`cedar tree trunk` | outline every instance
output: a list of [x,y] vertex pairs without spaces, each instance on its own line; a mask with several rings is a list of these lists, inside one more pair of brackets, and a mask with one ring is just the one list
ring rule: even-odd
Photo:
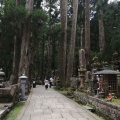
[[90,0],[85,0],[85,45],[86,59],[86,64],[89,65],[90,49],[90,5],[89,7],[90,3]]
[[60,52],[59,56],[60,54],[59,61],[60,59],[59,66],[59,75],[60,85],[62,88],[65,84],[66,72],[66,48],[67,34],[67,8],[68,0],[60,0],[60,4],[61,16],[61,33],[60,48]]
[[76,38],[75,40],[76,36],[76,26],[77,20],[78,6],[78,0],[73,0],[73,11],[72,24],[71,37],[70,44],[70,48],[68,57],[67,72],[67,79],[66,80],[68,88],[70,85],[70,77],[72,77],[73,69],[74,54],[75,50],[75,42]]

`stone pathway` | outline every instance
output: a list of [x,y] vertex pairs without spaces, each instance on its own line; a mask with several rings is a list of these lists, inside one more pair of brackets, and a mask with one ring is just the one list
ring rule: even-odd
[[48,90],[45,89],[44,86],[37,85],[36,88],[32,88],[31,94],[29,95],[28,99],[25,104],[25,106],[24,106],[16,120],[101,120],[98,117],[87,110],[75,102],[69,99],[63,95],[59,93],[53,89],[52,88],[48,88]]

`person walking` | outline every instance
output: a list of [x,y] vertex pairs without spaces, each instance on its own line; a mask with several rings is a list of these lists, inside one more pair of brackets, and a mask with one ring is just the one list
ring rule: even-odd
[[53,84],[53,79],[54,78],[50,77],[50,89]]
[[46,91],[48,88],[49,82],[46,78],[44,81]]

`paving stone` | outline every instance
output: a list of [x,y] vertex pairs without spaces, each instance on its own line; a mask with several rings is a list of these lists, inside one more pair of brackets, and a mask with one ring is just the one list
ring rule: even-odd
[[68,120],[65,118],[59,118],[61,119],[57,118],[58,119],[54,118],[56,119],[52,118],[54,119],[44,119],[47,120]]
[[40,116],[41,120],[47,119],[51,119],[52,118],[51,114],[43,114],[41,115]]
[[57,108],[65,108],[65,106],[63,105],[56,105]]
[[36,88],[32,89],[27,101],[26,102],[25,106],[24,106],[22,111],[19,116],[18,116],[16,120],[98,120],[100,119],[96,117],[96,119],[93,114],[89,112],[85,112],[87,111],[83,109],[82,106],[78,105],[78,104],[62,95],[53,89],[48,88],[48,90],[45,90],[44,86],[37,85]]
[[77,118],[77,120],[88,120],[90,119],[84,118]]
[[67,118],[67,120],[78,120],[75,118]]
[[50,107],[48,106],[40,106],[40,109],[44,109],[42,108],[48,109]]
[[77,113],[73,112],[75,113],[71,113],[71,115],[75,118],[81,118],[84,117],[80,115],[82,114]]
[[22,118],[22,120],[30,120],[31,116],[30,115],[28,116],[29,115],[24,115]]
[[61,111],[61,109],[57,108],[52,109],[54,108],[50,109],[54,112],[52,113],[60,113]]
[[62,117],[64,118],[71,119],[71,120],[75,118],[69,113],[61,113]]
[[44,112],[44,110],[40,109],[35,109],[33,113],[34,114],[35,113],[39,113],[39,114]]
[[51,114],[52,118],[60,119],[63,118],[61,114],[59,113],[53,113]]
[[50,109],[46,109],[46,111],[44,108],[43,113],[46,114],[50,114],[54,112]]
[[63,109],[60,108],[61,113],[69,113],[71,111],[69,109],[61,108]]
[[72,113],[73,113],[76,112],[74,113],[78,112],[78,110],[74,108],[68,110]]
[[[32,116],[30,120],[40,120],[40,117],[36,116],[33,117]],[[23,120],[23,119],[22,118],[22,120]]]

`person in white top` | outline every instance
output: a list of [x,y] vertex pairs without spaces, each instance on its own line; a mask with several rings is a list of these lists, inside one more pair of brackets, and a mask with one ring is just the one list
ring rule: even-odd
[[53,79],[54,78],[50,77],[50,89],[53,84]]
[[44,82],[46,90],[47,90],[49,82],[46,78],[44,81]]

